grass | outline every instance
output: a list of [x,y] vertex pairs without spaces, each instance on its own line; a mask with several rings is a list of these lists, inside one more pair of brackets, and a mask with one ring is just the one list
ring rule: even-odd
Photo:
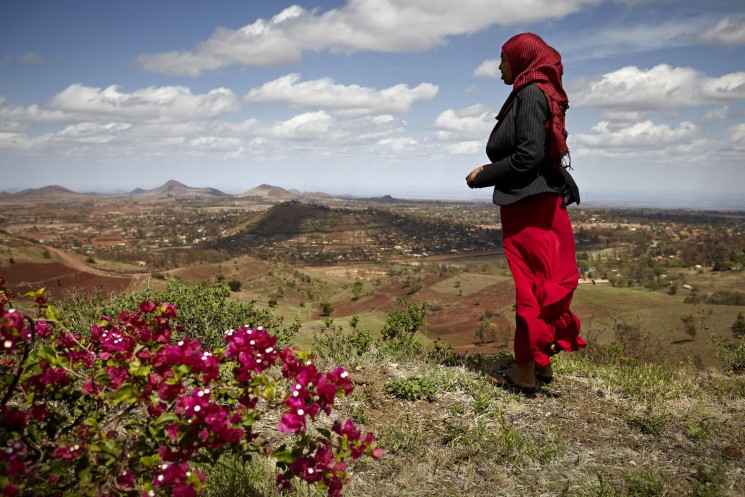
[[[589,354],[559,357],[555,362],[557,381],[531,399],[495,388],[483,378],[484,363],[464,361],[451,366],[420,360],[394,366],[378,357],[361,363],[360,374],[366,379],[362,394],[353,396],[340,406],[340,417],[364,411],[363,428],[377,433],[386,454],[378,463],[367,462],[353,468],[353,476],[345,496],[505,496],[528,495],[586,496],[716,496],[741,495],[745,490],[745,475],[740,471],[745,443],[745,377],[726,375],[714,370],[700,371],[685,365],[648,363],[626,357],[599,363]],[[392,381],[414,384],[425,378],[437,394],[431,400],[385,391]]]
[[430,289],[441,293],[459,295],[468,295],[508,278],[504,276],[490,275],[467,273],[463,273],[451,276],[430,286]]
[[[518,495],[593,496],[733,496],[745,493],[745,477],[741,470],[745,440],[745,377],[724,374],[713,369],[702,371],[678,364],[644,362],[638,358],[587,353],[557,357],[554,364],[557,381],[541,390],[535,398],[527,398],[495,388],[481,373],[504,365],[508,355],[491,358],[457,358],[440,353],[437,361],[423,356],[404,363],[393,362],[373,346],[360,355],[354,349],[356,391],[339,404],[335,419],[353,418],[363,429],[373,431],[386,453],[379,462],[363,461],[351,467],[351,478],[345,496],[514,496]],[[265,497],[272,495],[273,465],[265,459],[257,458],[247,463],[225,458],[208,470],[207,495]],[[299,485],[291,496],[321,496],[320,492]]]

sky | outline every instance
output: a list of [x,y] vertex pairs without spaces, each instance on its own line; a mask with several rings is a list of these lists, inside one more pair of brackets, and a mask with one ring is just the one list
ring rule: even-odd
[[738,0],[320,0],[301,1],[197,0],[68,0],[11,0],[0,5],[0,192],[59,185],[81,193],[154,188],[172,179],[193,187],[213,187],[228,193],[243,193],[263,183],[301,191],[362,196],[390,195],[406,198],[490,200],[490,189],[469,190],[464,179],[473,168],[486,163],[485,145],[497,113],[511,89],[500,80],[497,66],[502,44],[515,33],[535,32],[563,55],[565,88],[570,100],[567,123],[574,176],[586,203],[666,204],[672,206],[745,208],[745,2]]

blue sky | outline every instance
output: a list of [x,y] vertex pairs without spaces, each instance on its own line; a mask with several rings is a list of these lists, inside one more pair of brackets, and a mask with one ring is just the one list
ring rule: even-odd
[[499,80],[496,64],[502,43],[515,34],[531,30],[562,53],[570,105],[567,121],[575,178],[588,202],[623,201],[699,206],[720,199],[720,204],[745,209],[745,2],[738,0],[370,0],[285,2],[173,0],[112,2],[83,0],[5,1],[0,18],[0,191],[59,184],[76,191],[108,191],[155,187],[172,178],[193,187],[212,187],[239,194],[263,183],[294,189],[342,194],[454,199],[490,199],[489,190],[470,191],[463,180],[471,169],[486,162],[484,147],[495,116],[510,89]]

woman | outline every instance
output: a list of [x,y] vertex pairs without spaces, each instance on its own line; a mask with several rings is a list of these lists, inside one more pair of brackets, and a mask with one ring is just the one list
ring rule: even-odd
[[493,202],[500,206],[504,249],[516,286],[515,366],[489,377],[499,386],[513,391],[530,394],[536,391],[537,382],[552,382],[551,356],[561,350],[574,351],[587,345],[579,336],[580,322],[569,308],[578,279],[573,232],[566,209],[567,205],[580,202],[577,186],[566,169],[569,165],[569,152],[566,144],[565,113],[569,103],[561,81],[563,70],[560,54],[535,34],[525,33],[513,37],[503,45],[500,69],[503,82],[514,87],[497,116],[498,121],[488,140],[486,150],[490,163],[476,168],[465,178],[470,188],[494,187]]

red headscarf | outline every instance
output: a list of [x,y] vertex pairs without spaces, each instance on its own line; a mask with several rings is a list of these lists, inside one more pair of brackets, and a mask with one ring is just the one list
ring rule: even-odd
[[568,99],[562,84],[563,67],[560,54],[553,48],[548,45],[537,35],[530,33],[522,33],[511,38],[502,46],[502,52],[511,69],[514,78],[513,89],[498,114],[497,119],[503,118],[510,104],[519,90],[530,84],[538,86],[544,93],[547,100],[549,112],[549,119],[546,124],[547,150],[550,161],[558,169],[563,166],[569,167],[569,150],[566,143],[567,133],[565,126],[565,114],[568,107]]

